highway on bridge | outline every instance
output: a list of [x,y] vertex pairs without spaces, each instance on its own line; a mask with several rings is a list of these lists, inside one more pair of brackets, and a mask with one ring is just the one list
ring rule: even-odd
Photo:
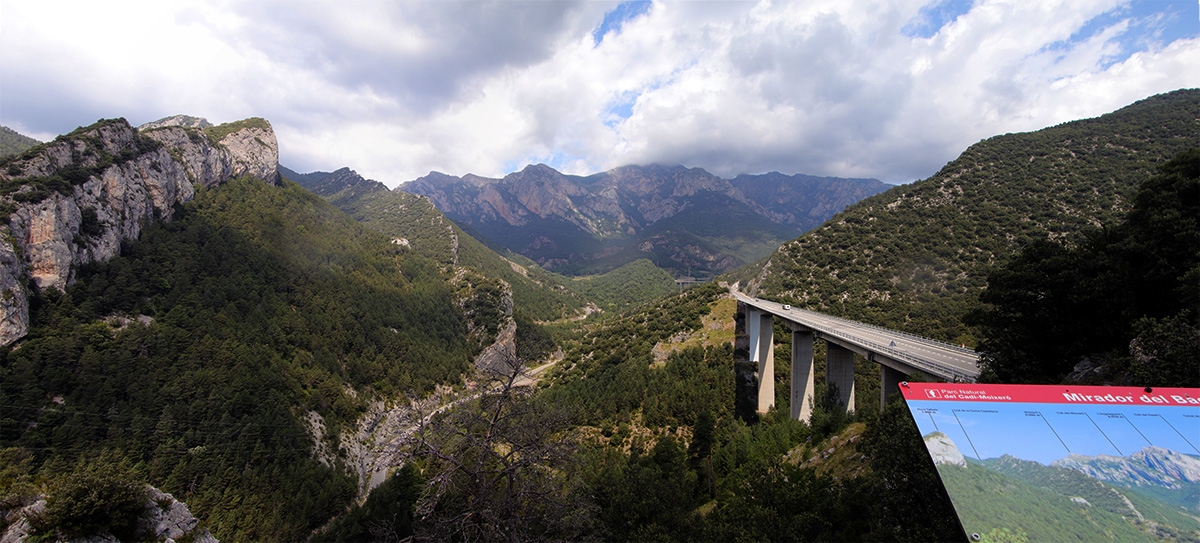
[[870,360],[907,374],[917,370],[949,381],[974,382],[979,374],[979,355],[975,351],[961,347],[803,309],[792,308],[783,304],[751,297],[735,292],[737,299],[743,303],[815,332],[821,338],[857,352]]

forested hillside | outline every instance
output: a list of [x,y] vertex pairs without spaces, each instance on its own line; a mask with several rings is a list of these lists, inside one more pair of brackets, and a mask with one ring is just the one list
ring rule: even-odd
[[392,237],[394,243],[411,248],[420,254],[442,263],[470,267],[490,277],[504,280],[513,290],[514,308],[519,317],[537,321],[547,321],[573,316],[586,305],[586,299],[565,288],[561,279],[545,272],[535,265],[524,265],[504,258],[464,232],[435,208],[427,198],[398,191],[390,191],[381,183],[363,178],[351,170],[344,168],[332,173],[317,172],[300,174],[285,169],[283,174],[295,177],[298,182],[371,229]]
[[953,540],[962,537],[915,426],[901,402],[846,418],[824,404],[824,391],[820,392],[812,426],[787,419],[786,409],[747,421],[738,415],[732,346],[733,304],[726,289],[712,284],[695,287],[616,318],[587,325],[578,337],[565,342],[565,358],[554,371],[550,386],[538,395],[542,401],[571,410],[579,447],[576,468],[582,492],[594,498],[595,535],[611,541],[647,540],[728,541],[743,537],[759,540],[821,541],[825,540],[914,541]]
[[[458,381],[481,345],[468,339],[468,325],[456,305],[455,292],[435,262],[365,228],[299,186],[274,187],[257,180],[238,179],[218,188],[200,191],[193,202],[179,207],[174,222],[152,226],[111,261],[86,267],[67,291],[47,290],[31,302],[33,326],[27,340],[0,352],[0,441],[5,464],[23,467],[1,479],[0,495],[16,504],[61,481],[76,462],[94,460],[105,450],[131,469],[129,474],[182,498],[221,540],[301,540],[345,508],[356,493],[349,474],[313,452],[359,416],[373,397],[431,390],[435,385]],[[313,435],[304,418],[324,419],[324,435]]]
[[1130,208],[1136,188],[1169,158],[1200,141],[1200,89],[1157,95],[1098,118],[1071,122],[1030,133],[1000,135],[975,144],[931,178],[863,200],[802,237],[785,244],[756,270],[735,274],[763,296],[851,318],[972,346],[978,343],[977,330],[964,324],[964,316],[976,306],[990,267],[1009,261],[1021,248],[1037,240],[1069,238],[1084,229],[1115,225]]
[[7,127],[0,126],[0,159],[10,156],[19,154],[38,144],[40,142],[34,139],[23,135]]
[[1200,387],[1200,151],[1198,147],[1178,154],[1138,188],[1131,211],[1119,222],[1107,228],[1082,232],[1067,243],[1039,239],[1025,246],[1014,259],[988,273],[988,289],[982,293],[983,307],[967,316],[982,329],[983,379],[1002,382],[1081,382],[1105,384]]
[[400,191],[390,191],[381,183],[363,178],[346,167],[331,173],[317,172],[302,174],[283,168],[284,173],[373,230],[394,237],[394,242],[412,248],[421,254],[444,263],[471,268],[487,276],[504,280],[513,290],[515,316],[522,322],[551,321],[579,316],[595,309],[607,312],[620,311],[655,299],[675,291],[675,282],[669,274],[645,258],[636,260],[600,275],[573,278],[546,271],[527,257],[496,247],[500,253],[480,242],[449,220],[424,197]]
[[563,282],[567,287],[592,301],[608,312],[618,312],[662,297],[674,293],[677,287],[672,277],[664,270],[655,266],[649,259],[639,259],[599,276],[576,277],[574,278],[562,277]]

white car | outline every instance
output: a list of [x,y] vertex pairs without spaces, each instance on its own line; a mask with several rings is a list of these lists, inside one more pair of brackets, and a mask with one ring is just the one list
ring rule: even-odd
[[792,308],[792,306],[787,304],[785,304],[781,307],[785,310],[791,310]]

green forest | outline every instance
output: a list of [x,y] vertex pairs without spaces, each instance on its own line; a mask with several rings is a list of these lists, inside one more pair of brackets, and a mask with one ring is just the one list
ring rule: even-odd
[[178,496],[223,540],[300,540],[345,508],[354,495],[354,484],[343,470],[317,462],[310,453],[314,438],[300,421],[300,415],[313,410],[325,417],[330,438],[360,415],[370,394],[420,393],[459,378],[478,348],[467,341],[467,325],[453,308],[453,294],[434,261],[401,250],[296,185],[280,189],[252,179],[235,179],[212,191],[202,191],[169,222],[152,227],[111,261],[80,270],[78,281],[65,292],[45,291],[32,302],[33,332],[25,341],[0,353],[0,405],[4,406],[0,427],[5,456],[30,468],[5,475],[0,493],[24,501],[42,485],[70,484],[53,480],[76,463],[119,457],[137,477]]

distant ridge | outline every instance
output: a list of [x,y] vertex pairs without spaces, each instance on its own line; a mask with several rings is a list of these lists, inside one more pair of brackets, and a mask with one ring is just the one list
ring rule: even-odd
[[814,226],[851,203],[891,187],[875,179],[842,179],[780,174],[744,175],[728,181],[699,168],[657,165],[625,166],[585,177],[565,174],[539,163],[496,180],[472,175],[457,177],[436,172],[401,185],[398,190],[426,196],[450,218],[502,247],[530,258],[546,268],[568,274],[602,273],[644,257],[675,275],[709,277],[767,256],[782,242]]
[[0,126],[0,159],[19,154],[40,143],[40,141],[21,134],[5,126]]

